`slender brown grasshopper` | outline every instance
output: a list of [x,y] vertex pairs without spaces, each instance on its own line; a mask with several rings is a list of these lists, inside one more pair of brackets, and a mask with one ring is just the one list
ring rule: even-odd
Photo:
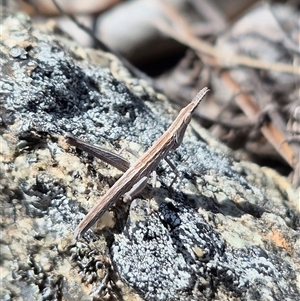
[[[129,201],[146,186],[148,178],[151,172],[155,170],[162,159],[167,159],[166,157],[170,151],[175,150],[181,143],[187,127],[195,110],[204,96],[209,90],[208,88],[203,88],[186,107],[182,109],[177,117],[170,127],[165,132],[142,157],[129,167],[129,162],[118,155],[102,149],[102,152],[100,156],[97,152],[96,156],[125,172],[122,176],[106,193],[84,218],[77,227],[74,234],[76,239],[80,238],[104,213],[110,207],[124,194],[123,200]],[[70,135],[67,138],[69,142],[73,141],[73,145],[76,145],[76,139]],[[83,141],[77,139],[77,146],[83,149],[84,143],[80,143],[81,146],[78,145],[78,141]],[[84,149],[91,153],[91,149],[89,144],[89,149]]]

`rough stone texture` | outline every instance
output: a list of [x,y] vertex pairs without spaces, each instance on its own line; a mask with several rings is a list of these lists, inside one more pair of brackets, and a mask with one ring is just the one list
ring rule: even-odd
[[143,81],[132,77],[113,55],[90,49],[83,49],[58,30],[53,22],[37,28],[25,14],[16,12],[11,14],[3,10],[2,22],[1,69],[1,171],[1,279],[0,300],[298,300],[300,294],[299,279],[300,236],[299,231],[299,191],[294,191],[285,179],[268,169],[262,168],[234,157],[228,149],[211,138],[207,132],[192,122],[193,129],[189,126],[182,146],[171,156],[183,178],[168,191],[167,187],[174,175],[164,162],[158,170],[159,188],[144,192],[141,198],[134,200],[129,208],[121,202],[104,215],[95,228],[86,235],[88,242],[73,242],[73,230],[84,215],[99,199],[121,173],[101,162],[95,160],[67,145],[62,136],[66,131],[115,150],[125,145],[143,152],[164,132],[176,115],[162,95],[157,93]]

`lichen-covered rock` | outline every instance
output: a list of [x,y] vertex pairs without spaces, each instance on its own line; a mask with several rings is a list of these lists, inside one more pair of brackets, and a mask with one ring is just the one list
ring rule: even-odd
[[0,300],[265,300],[296,300],[299,296],[299,259],[300,255],[298,195],[285,180],[273,172],[235,158],[228,149],[211,138],[202,128],[192,123],[194,130],[188,129],[181,147],[170,156],[181,174],[181,180],[168,190],[174,175],[166,164],[162,163],[158,171],[159,188],[147,190],[128,207],[120,202],[102,217],[96,226],[86,234],[87,241],[74,242],[73,230],[85,214],[98,200],[121,173],[113,168],[68,146],[62,137],[66,131],[115,150],[127,145],[141,152],[147,149],[164,131],[175,116],[163,95],[157,93],[143,81],[132,77],[117,59],[109,53],[82,48],[59,31],[52,22],[39,27],[32,23],[28,16],[18,12],[10,13],[2,9],[1,104],[0,150],[1,168],[1,279]]

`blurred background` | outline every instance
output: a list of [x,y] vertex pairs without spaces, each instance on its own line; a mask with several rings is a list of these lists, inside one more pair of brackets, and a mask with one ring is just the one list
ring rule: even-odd
[[266,2],[250,0],[229,1],[211,0],[132,0],[128,1],[108,0],[91,0],[87,1],[75,0],[31,0],[23,1],[19,0],[14,3],[22,10],[31,15],[36,23],[57,22],[60,29],[85,46],[112,52],[117,55],[135,76],[145,79],[158,90],[166,94],[178,109],[186,105],[202,87],[207,86],[211,89],[210,95],[201,105],[195,118],[216,137],[244,158],[260,165],[270,167],[288,178],[296,188],[300,185],[300,101],[299,91],[300,27],[299,0]]

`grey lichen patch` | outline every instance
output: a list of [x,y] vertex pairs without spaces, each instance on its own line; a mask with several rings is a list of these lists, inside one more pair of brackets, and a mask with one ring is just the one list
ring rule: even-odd
[[[112,256],[122,277],[145,296],[145,300],[211,300],[216,298],[216,287],[226,287],[227,292],[231,292],[233,298],[245,300],[263,300],[267,299],[274,300],[279,292],[283,292],[290,301],[297,297],[297,289],[296,282],[287,286],[287,281],[292,278],[296,281],[296,273],[291,271],[291,267],[288,262],[283,262],[281,258],[254,245],[230,247],[226,242],[195,210],[190,208],[179,201],[162,204],[158,213],[148,214],[147,203],[137,200],[132,203],[130,216],[122,235],[115,235],[115,241],[112,246]],[[258,290],[261,285],[264,289]]]
[[[130,288],[118,281],[118,277],[112,266],[110,258],[101,250],[105,249],[105,240],[101,239],[94,243],[81,243],[79,242],[70,246],[69,250],[73,267],[78,271],[78,276],[80,277],[80,281],[84,284],[86,292],[91,296],[91,300],[120,300],[123,296],[127,296],[128,300],[140,300],[136,294]],[[68,289],[65,293],[68,295],[71,293]],[[73,288],[71,288],[72,292]]]

